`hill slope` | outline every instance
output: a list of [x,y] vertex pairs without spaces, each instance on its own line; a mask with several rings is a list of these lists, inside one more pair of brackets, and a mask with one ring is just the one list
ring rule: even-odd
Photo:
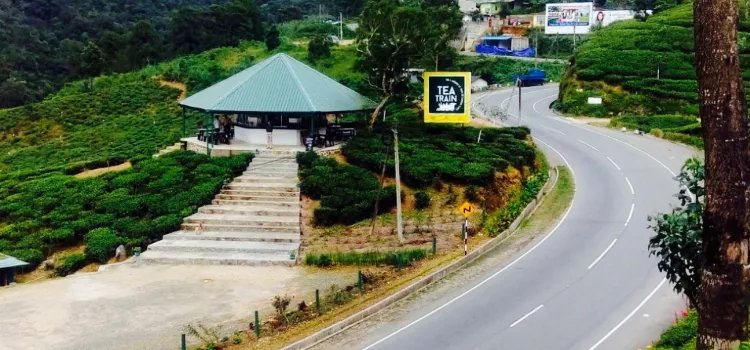
[[[579,47],[571,58],[571,65],[562,80],[558,108],[565,112],[596,117],[625,114],[697,114],[698,97],[694,61],[694,42],[692,26],[693,16],[692,3],[687,3],[655,15],[644,21],[633,20],[616,23],[593,33],[588,41]],[[745,17],[739,29],[741,64],[746,85],[750,82],[750,24]],[[587,105],[587,97],[603,97],[603,105]]]

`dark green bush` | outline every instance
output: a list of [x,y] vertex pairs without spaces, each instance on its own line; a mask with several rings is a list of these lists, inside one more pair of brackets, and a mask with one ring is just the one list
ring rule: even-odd
[[120,239],[111,229],[105,228],[99,228],[88,232],[84,238],[84,241],[86,245],[85,252],[87,258],[91,261],[101,263],[106,263],[114,254],[117,247],[120,243]]
[[65,255],[57,259],[54,270],[57,276],[66,276],[75,272],[81,268],[86,265],[86,256],[81,253],[73,253],[71,254]]
[[415,192],[415,205],[417,209],[424,209],[429,207],[431,202],[431,198],[428,192],[424,190],[420,190],[420,191]]
[[466,200],[474,202],[478,201],[479,197],[478,194],[478,190],[476,186],[472,185],[468,186],[467,186],[464,192],[464,196]]
[[549,177],[547,164],[546,163],[534,174],[528,177],[522,190],[511,197],[507,204],[501,209],[492,214],[487,223],[487,228],[489,235],[493,237],[506,230],[532,200],[536,197],[543,187]]
[[306,168],[300,171],[301,182],[300,187],[302,193],[312,198],[321,200],[321,206],[314,210],[315,223],[319,225],[328,226],[338,223],[351,224],[371,216],[374,210],[376,199],[380,198],[379,203],[379,212],[382,213],[390,210],[395,204],[395,186],[386,187],[381,190],[377,178],[371,173],[364,169],[355,166],[338,164],[333,158],[322,158],[313,153],[298,155],[298,160],[303,159],[303,163],[310,165]]

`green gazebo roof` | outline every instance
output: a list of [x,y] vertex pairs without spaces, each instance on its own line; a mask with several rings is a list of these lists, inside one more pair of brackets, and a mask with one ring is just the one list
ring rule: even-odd
[[25,266],[29,264],[10,256],[0,253],[0,269],[4,269],[7,268]]
[[179,104],[184,107],[210,112],[261,113],[327,113],[346,112],[375,109],[374,102],[299,61],[283,53],[279,53],[183,100]]

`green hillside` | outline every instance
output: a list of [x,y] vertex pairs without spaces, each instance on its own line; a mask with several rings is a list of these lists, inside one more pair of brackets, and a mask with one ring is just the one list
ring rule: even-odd
[[[652,16],[645,21],[633,20],[616,23],[593,33],[587,41],[576,50],[571,58],[571,65],[562,80],[558,109],[573,114],[600,117],[614,115],[672,114],[696,115],[698,100],[694,61],[694,42],[692,26],[692,3],[687,3]],[[750,79],[750,33],[746,32],[750,22],[743,18],[739,40],[741,60],[746,86]],[[587,105],[587,97],[603,97],[603,105]]]
[[[114,162],[137,157],[147,157],[180,138],[181,120],[176,100],[181,91],[159,84],[163,80],[185,83],[190,94],[209,86],[275,53],[267,51],[263,43],[247,42],[236,48],[219,48],[201,54],[186,56],[132,73],[107,75],[95,79],[93,91],[88,92],[84,82],[73,83],[43,102],[0,111],[0,174],[18,172],[61,171],[85,162],[106,163],[109,159]],[[352,48],[338,47],[332,50],[332,57],[312,64],[317,68],[336,79],[354,87],[361,81],[359,73],[354,72],[355,55]],[[307,54],[305,47],[283,46],[276,51],[285,51],[303,61]],[[189,130],[197,123],[197,116],[190,116]]]

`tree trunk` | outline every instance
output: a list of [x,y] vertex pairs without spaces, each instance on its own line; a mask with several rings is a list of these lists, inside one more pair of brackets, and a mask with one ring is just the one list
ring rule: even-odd
[[373,126],[378,116],[381,112],[385,105],[389,100],[390,99],[390,95],[386,95],[381,101],[376,108],[372,114],[367,128],[372,129]]
[[700,115],[704,132],[706,167],[705,185],[706,199],[704,215],[703,246],[703,262],[697,309],[699,313],[697,349],[728,349],[747,337],[748,311],[743,274],[743,270],[748,258],[747,238],[745,221],[750,219],[746,203],[749,152],[746,104],[739,64],[737,39],[738,9],[736,0],[696,0],[694,4],[696,68],[700,101]]

